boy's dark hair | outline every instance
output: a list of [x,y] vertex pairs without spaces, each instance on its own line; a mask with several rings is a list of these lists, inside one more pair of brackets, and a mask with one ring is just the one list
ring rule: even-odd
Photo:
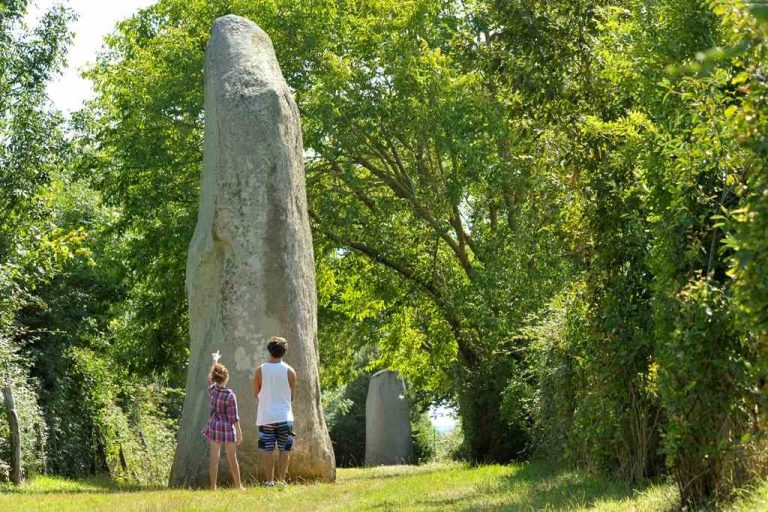
[[275,358],[282,358],[287,350],[287,340],[281,337],[274,336],[270,339],[268,343],[267,348],[271,356]]
[[211,378],[215,383],[219,384],[223,384],[228,378],[228,369],[223,365],[218,363],[214,365],[211,374]]

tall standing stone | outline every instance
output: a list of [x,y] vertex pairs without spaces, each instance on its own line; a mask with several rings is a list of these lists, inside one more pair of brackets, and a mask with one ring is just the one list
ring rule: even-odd
[[406,464],[412,462],[413,456],[413,450],[410,427],[409,403],[406,393],[405,383],[398,373],[390,370],[383,370],[376,373],[371,377],[366,402],[366,443],[365,464],[369,466],[399,464]]
[[[267,358],[266,341],[275,334],[289,340],[286,362],[297,371],[297,391],[294,403],[296,442],[291,458],[289,478],[335,480],[335,461],[321,407],[318,369],[316,292],[313,251],[306,200],[302,137],[298,110],[290,90],[282,75],[269,37],[254,22],[230,14],[215,21],[207,49],[205,65],[205,146],[198,221],[188,252],[186,286],[189,305],[191,346],[185,400],[170,484],[185,487],[208,486],[208,444],[200,433],[208,418],[207,373],[210,367],[210,353],[219,349],[230,372],[229,386],[237,395],[244,442],[237,450],[243,481],[257,479],[261,458],[257,452],[256,403],[251,386],[256,366]],[[225,461],[219,469],[222,479],[231,478]]]

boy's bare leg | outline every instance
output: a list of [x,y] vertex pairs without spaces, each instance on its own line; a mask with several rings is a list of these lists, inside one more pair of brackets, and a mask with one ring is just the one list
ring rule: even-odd
[[228,442],[224,444],[227,458],[231,474],[232,474],[234,486],[237,490],[243,488],[241,484],[239,465],[237,458],[236,449],[235,443],[230,443]]
[[265,478],[265,482],[274,482],[274,450],[269,451],[263,451],[263,458]]
[[209,464],[210,462],[209,472],[211,489],[216,491],[217,487],[217,481],[218,467],[220,452],[221,442],[211,440],[209,444]]
[[286,481],[289,461],[290,451],[280,451],[278,461],[278,479],[282,481]]

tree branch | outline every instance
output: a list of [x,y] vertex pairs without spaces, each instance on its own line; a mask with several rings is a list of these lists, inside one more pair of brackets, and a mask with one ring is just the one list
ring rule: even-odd
[[332,232],[323,226],[322,222],[315,212],[309,208],[309,217],[314,220],[320,232],[325,236],[341,247],[347,247],[368,257],[372,260],[396,272],[408,280],[416,284],[439,304],[441,304],[443,299],[441,295],[432,283],[425,280],[417,275],[415,270],[410,268],[403,264],[387,257],[361,242],[350,240],[342,237]]
[[453,239],[434,217],[428,209],[423,205],[407,190],[402,187],[392,176],[378,168],[362,156],[354,157],[355,163],[364,167],[390,187],[397,196],[410,202],[419,217],[428,223],[435,232],[451,249],[459,261],[467,276],[472,279],[476,276],[475,268],[469,260],[467,253],[462,249],[457,241]]
[[442,313],[444,319],[450,326],[456,340],[460,357],[470,366],[477,362],[477,357],[463,333],[462,324],[459,317],[450,303],[433,284],[418,276],[415,270],[380,253],[374,249],[360,242],[350,240],[336,234],[324,227],[321,220],[313,210],[309,208],[309,216],[315,223],[317,230],[340,247],[349,248],[394,271],[402,277],[415,284],[432,299]]

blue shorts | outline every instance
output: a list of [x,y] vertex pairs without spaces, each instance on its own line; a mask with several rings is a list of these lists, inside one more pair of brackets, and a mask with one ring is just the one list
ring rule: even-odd
[[257,446],[260,451],[273,451],[276,444],[280,451],[291,451],[294,443],[294,435],[292,431],[293,422],[283,422],[258,426],[259,433],[259,437]]

